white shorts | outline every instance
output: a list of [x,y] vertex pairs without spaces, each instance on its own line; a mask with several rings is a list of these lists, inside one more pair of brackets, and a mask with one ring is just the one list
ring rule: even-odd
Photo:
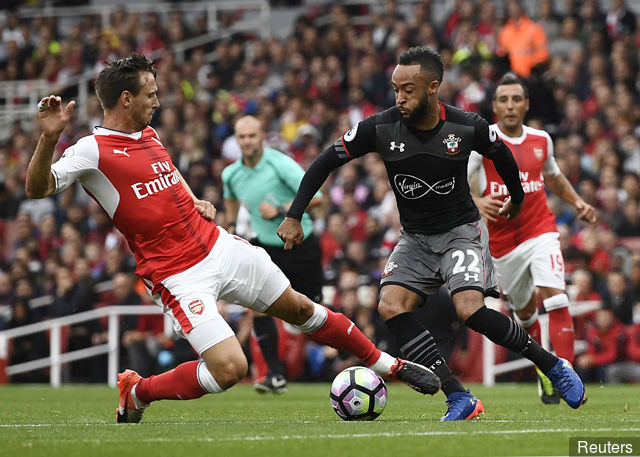
[[184,334],[198,354],[235,334],[220,314],[217,307],[218,299],[234,302],[262,313],[282,295],[289,285],[289,281],[279,268],[273,263],[264,249],[252,245],[242,238],[232,235],[220,227],[220,235],[208,256],[197,264],[186,270],[162,281],[160,291],[152,296],[154,300],[174,321],[174,327],[179,334]]
[[536,286],[543,287],[549,287],[565,291],[566,286],[565,281],[564,263],[559,240],[559,234],[551,232],[543,234],[522,243],[512,251],[502,257],[493,259],[499,282],[512,310],[518,310],[526,306],[534,292]]

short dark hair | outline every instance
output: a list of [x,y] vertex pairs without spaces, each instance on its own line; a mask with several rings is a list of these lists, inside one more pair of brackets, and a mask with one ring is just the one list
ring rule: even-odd
[[518,77],[515,73],[508,72],[497,82],[493,97],[494,101],[496,98],[497,88],[504,85],[508,85],[519,84],[523,88],[525,99],[529,99],[529,94],[528,89],[526,85],[522,79]]
[[399,58],[399,65],[414,65],[419,64],[422,70],[434,76],[440,82],[442,82],[444,71],[444,63],[440,54],[434,49],[428,46],[415,46],[408,49],[401,54]]
[[144,72],[149,72],[156,76],[157,72],[150,60],[143,54],[134,53],[130,57],[122,58],[107,63],[107,65],[99,74],[95,84],[96,93],[102,105],[103,109],[109,109],[114,107],[123,91],[128,91],[137,96],[142,87],[140,79],[140,74]]

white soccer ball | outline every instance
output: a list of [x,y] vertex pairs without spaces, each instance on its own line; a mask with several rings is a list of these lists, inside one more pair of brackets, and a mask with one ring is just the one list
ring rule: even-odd
[[330,394],[330,401],[333,408],[340,418],[347,421],[356,420],[374,420],[383,412],[387,401],[387,390],[384,381],[377,373],[366,367],[350,367],[339,373],[335,378],[332,384]]

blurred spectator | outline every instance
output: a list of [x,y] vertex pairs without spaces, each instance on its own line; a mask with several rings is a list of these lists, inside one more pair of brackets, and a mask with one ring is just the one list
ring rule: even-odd
[[635,16],[627,7],[624,0],[612,0],[612,6],[606,16],[606,28],[610,39],[615,40],[627,36],[631,36],[635,33],[636,27],[636,20]]
[[506,6],[507,10],[507,20],[504,26],[499,30],[497,56],[508,56],[511,68],[518,75],[525,78],[529,76],[532,68],[547,61],[549,57],[549,53],[546,33],[543,27],[528,17],[522,5],[520,0],[507,0]]
[[631,325],[633,322],[633,307],[634,303],[632,294],[625,277],[621,272],[612,272],[607,275],[606,282],[606,288],[603,297],[603,307],[613,312],[616,318],[625,325]]
[[[22,336],[13,339],[9,359],[9,365],[13,365],[47,357],[49,353],[48,343],[44,332],[38,332],[31,334]],[[32,312],[28,305],[27,301],[23,299],[16,299],[12,305],[12,317],[6,328],[10,329],[34,323],[36,322]],[[43,370],[36,370],[27,373],[12,375],[10,379],[13,382],[47,382],[48,378]]]

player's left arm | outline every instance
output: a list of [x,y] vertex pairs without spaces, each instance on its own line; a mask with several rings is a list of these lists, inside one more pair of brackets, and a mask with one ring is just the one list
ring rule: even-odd
[[561,172],[555,175],[545,173],[544,175],[545,183],[550,190],[562,200],[570,204],[576,209],[577,213],[578,219],[587,222],[592,223],[596,221],[596,210],[589,204],[584,201],[577,193],[564,174]]
[[550,190],[562,200],[570,204],[576,209],[579,220],[585,221],[591,223],[595,222],[597,215],[596,210],[579,196],[571,184],[562,172],[556,162],[554,156],[554,145],[551,138],[547,133],[547,157],[543,165],[542,171],[545,183]]
[[504,203],[498,214],[509,220],[513,219],[518,215],[522,208],[525,194],[520,179],[518,166],[511,151],[506,144],[502,141],[494,130],[490,128],[489,124],[477,115],[475,127],[474,149],[491,160],[492,160],[497,171],[508,189],[510,196]]
[[215,217],[217,211],[213,204],[207,201],[198,199],[193,193],[186,181],[182,175],[177,168],[175,169],[185,189],[192,198],[194,202],[194,205],[199,214],[204,218],[209,221],[213,221]]

